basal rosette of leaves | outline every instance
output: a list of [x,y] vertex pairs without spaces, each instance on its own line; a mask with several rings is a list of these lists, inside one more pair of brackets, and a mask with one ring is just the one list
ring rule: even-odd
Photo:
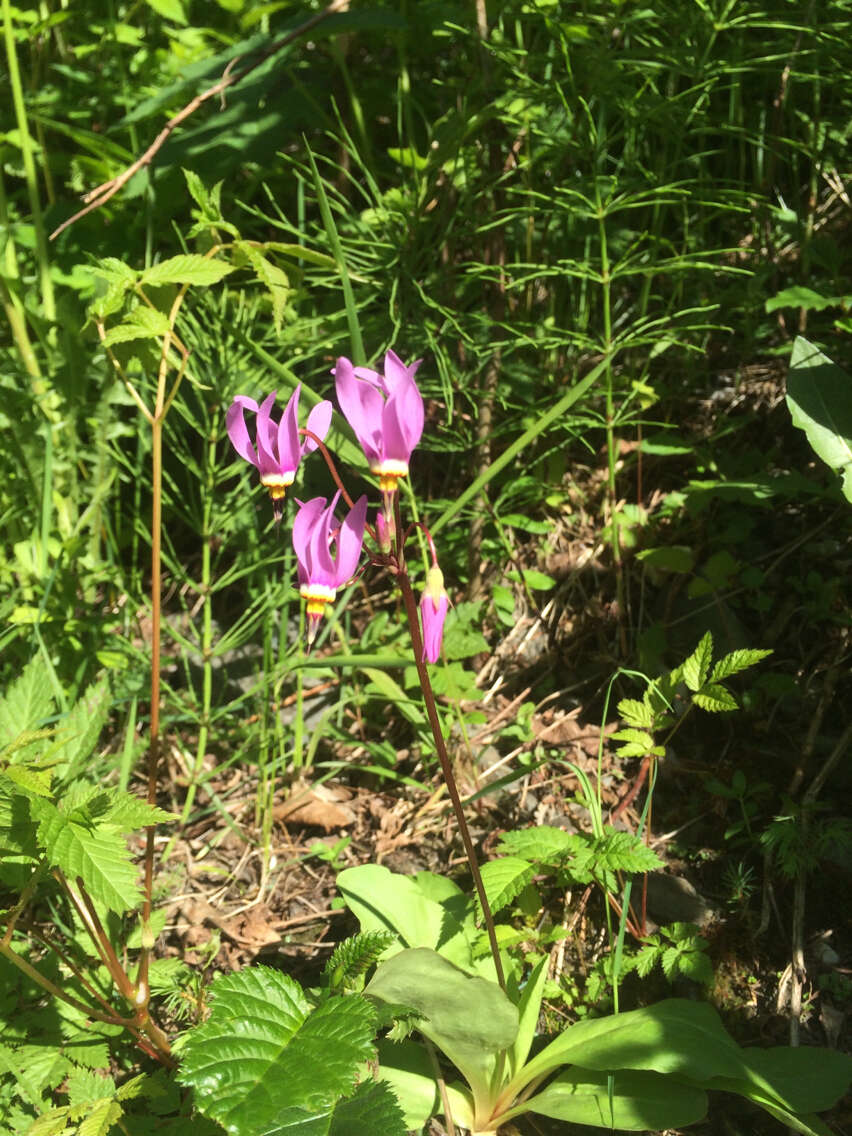
[[[528,974],[506,957],[507,994],[494,982],[492,959],[477,957],[475,907],[453,884],[427,872],[405,878],[373,864],[340,872],[339,889],[367,933],[383,931],[396,935],[363,992],[392,1031],[379,1045],[379,1078],[392,1086],[411,1130],[422,1131],[431,1116],[451,1114],[453,1123],[478,1136],[498,1135],[516,1116],[532,1113],[580,1125],[624,1131],[675,1128],[697,1122],[706,1115],[710,1089],[737,1093],[804,1136],[823,1136],[828,1131],[815,1114],[830,1107],[843,1094],[852,1075],[852,1058],[820,1048],[741,1048],[725,1030],[717,1013],[707,1004],[677,999],[616,1015],[581,1021],[533,1051],[547,975],[547,959],[542,959]],[[408,1035],[415,1030],[449,1060],[442,1094],[426,1047]]]

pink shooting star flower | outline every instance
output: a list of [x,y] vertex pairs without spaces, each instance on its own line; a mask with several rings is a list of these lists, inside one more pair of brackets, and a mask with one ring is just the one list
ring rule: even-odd
[[424,422],[423,399],[413,378],[422,360],[405,365],[391,349],[386,352],[383,374],[366,367],[356,367],[345,357],[338,358],[334,372],[338,402],[343,413],[358,438],[373,474],[378,475],[381,490],[387,495],[396,491],[399,478],[407,476],[411,454],[421,438]]
[[[270,416],[277,392],[273,391],[260,405],[248,396],[237,396],[226,413],[226,424],[229,437],[238,454],[258,469],[261,482],[267,489],[272,499],[276,520],[280,520],[282,500],[288,487],[293,483],[301,458],[317,448],[317,443],[311,438],[302,439],[299,434],[298,412],[301,386],[297,385],[278,424]],[[326,400],[315,405],[307,418],[307,429],[322,439],[327,435],[332,413],[332,403]],[[255,429],[256,449],[252,444],[245,420],[245,410],[256,413]]]
[[[335,521],[334,512],[340,496],[338,491],[328,506],[326,498],[317,497],[301,505],[293,523],[292,540],[297,559],[300,594],[307,602],[308,630],[308,644],[313,643],[325,607],[334,600],[337,590],[350,580],[356,569],[361,552],[366,522],[367,499],[364,495],[357,500],[341,525]],[[336,545],[336,556],[332,555],[332,544]]]
[[439,659],[442,645],[444,623],[449,605],[449,600],[443,584],[443,575],[436,562],[427,573],[426,586],[420,602],[423,639],[423,661],[434,663]]

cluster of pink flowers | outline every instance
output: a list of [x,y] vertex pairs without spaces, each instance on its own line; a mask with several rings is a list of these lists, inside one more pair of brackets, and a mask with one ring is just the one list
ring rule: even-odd
[[[371,473],[377,476],[384,503],[376,521],[379,560],[391,551],[394,539],[394,500],[400,478],[407,476],[411,454],[420,440],[424,423],[423,400],[414,378],[421,361],[405,365],[391,349],[385,355],[384,373],[353,365],[349,359],[340,356],[333,371],[338,404],[363,449]],[[340,491],[330,501],[321,496],[299,504],[292,531],[301,596],[307,601],[308,641],[312,643],[323,614],[340,589],[352,579],[360,562],[367,523],[367,496],[363,496],[353,503],[342,523],[335,517]],[[282,498],[293,481],[302,457],[318,448],[325,438],[331,422],[332,403],[320,401],[309,413],[304,431],[298,424],[300,386],[295,389],[278,424],[271,417],[276,391],[259,404],[247,396],[237,396],[226,414],[227,432],[237,453],[257,468],[273,502],[276,518],[280,519]],[[436,559],[427,575],[426,586],[420,604],[424,660],[434,662],[439,659],[448,600]],[[256,414],[254,445],[245,420],[246,410]]]

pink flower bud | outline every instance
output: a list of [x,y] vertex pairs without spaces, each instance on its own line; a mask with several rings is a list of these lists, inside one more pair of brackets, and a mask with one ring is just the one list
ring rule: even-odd
[[423,660],[432,663],[436,662],[440,656],[442,643],[444,623],[448,609],[449,599],[443,585],[443,574],[436,564],[427,573],[426,587],[420,602],[423,638]]

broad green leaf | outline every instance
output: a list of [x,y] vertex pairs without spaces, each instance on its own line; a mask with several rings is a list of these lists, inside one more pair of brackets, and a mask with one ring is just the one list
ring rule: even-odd
[[221,1124],[233,1136],[261,1136],[284,1131],[310,1118],[326,1116],[326,1123],[303,1131],[327,1133],[334,1102],[354,1089],[359,1065],[371,1056],[375,1011],[358,995],[331,999],[313,1011],[299,985],[285,974],[258,965],[220,979],[213,988],[212,1010],[207,1021],[189,1034],[183,1052],[178,1081],[195,1090],[197,1107],[203,1114]]
[[[382,1038],[377,1045],[379,1064],[378,1077],[390,1085],[402,1109],[407,1129],[421,1131],[431,1116],[443,1111],[433,1065],[424,1045],[411,1041],[393,1042]],[[473,1107],[469,1092],[447,1085],[446,1089],[454,1122],[464,1128],[473,1128]]]
[[619,1131],[646,1131],[678,1128],[701,1120],[707,1112],[707,1096],[702,1090],[665,1076],[649,1072],[619,1071],[615,1073],[611,1107],[607,1072],[596,1073],[580,1069],[572,1069],[553,1080],[544,1091],[531,1097],[526,1103],[526,1109],[533,1113],[568,1122]]
[[161,312],[143,305],[138,305],[127,314],[122,322],[112,327],[106,332],[103,340],[104,346],[108,347],[118,343],[150,338],[159,339],[168,333],[170,326],[168,318]]
[[145,0],[153,10],[166,19],[184,25],[188,22],[182,0]]
[[377,1045],[380,1078],[391,1086],[404,1114],[407,1129],[421,1130],[432,1115],[438,1111],[440,1104],[438,1088],[429,1054],[421,1043],[408,1040],[395,1042],[383,1038]]
[[381,697],[398,710],[401,715],[414,725],[425,724],[425,717],[418,703],[408,696],[395,680],[385,670],[369,667],[363,667],[364,672]]
[[776,1047],[768,1049],[747,1048],[740,1051],[751,1076],[736,1084],[707,1081],[707,1088],[719,1088],[783,1107],[794,1113],[813,1113],[823,1111],[833,1106],[846,1092],[852,1079],[852,1056],[836,1051],[818,1047],[804,1046],[800,1047]]
[[576,1064],[585,1069],[594,1069],[605,1072],[622,1069],[644,1070],[683,1077],[702,1084],[716,1077],[746,1076],[747,1065],[742,1051],[724,1029],[716,1011],[707,1004],[672,998],[650,1007],[599,1019],[580,1022],[568,1028],[529,1062],[516,1078],[524,1084],[565,1064]]
[[723,685],[711,683],[698,693],[693,694],[693,700],[696,705],[708,712],[729,712],[739,709],[738,704],[735,698]]
[[37,654],[24,668],[20,675],[10,686],[0,704],[0,750],[12,744],[20,734],[36,728],[53,712],[54,704],[49,673],[42,657]]
[[431,947],[462,967],[471,968],[473,927],[467,928],[445,906],[426,895],[415,879],[393,873],[382,865],[367,864],[342,871],[337,876],[337,888],[365,931],[391,931],[408,947]]
[[133,863],[124,837],[116,829],[103,827],[96,828],[73,821],[48,800],[34,799],[31,803],[31,813],[38,822],[38,836],[51,866],[57,867],[72,881],[80,877],[92,898],[119,914],[141,903],[141,897],[137,884],[137,869]]
[[494,1070],[494,1055],[512,1046],[517,1036],[519,1020],[518,1011],[496,983],[465,973],[433,950],[416,949],[402,951],[380,965],[365,990],[365,996],[391,1007],[403,1005],[420,1013],[415,1027],[439,1048],[458,1067],[475,1091],[486,1089]]
[[710,682],[716,682],[728,678],[754,665],[772,653],[772,649],[743,649],[731,652],[717,661],[710,676]]
[[143,272],[140,278],[140,284],[150,286],[159,286],[169,284],[185,284],[204,286],[216,284],[235,269],[224,261],[196,254],[182,254],[162,261]]
[[[526,886],[533,879],[534,867],[526,860],[515,857],[502,857],[481,865],[481,873],[486,895],[493,914],[509,904]],[[484,918],[478,895],[476,898],[478,919]]]
[[713,636],[708,630],[702,638],[692,655],[683,662],[681,670],[682,677],[690,691],[694,692],[700,689],[706,680],[712,658],[713,646]]
[[[556,585],[556,580],[552,577],[542,572],[532,569],[524,569],[522,575],[522,581],[530,588],[534,590],[548,591],[553,589]],[[515,582],[521,582],[521,573],[515,570],[507,572],[507,577]]]
[[652,568],[665,572],[672,572],[678,574],[686,574],[693,570],[695,562],[695,552],[687,546],[663,546],[663,547],[641,550],[636,554],[636,558]]
[[796,307],[811,310],[821,311],[828,307],[844,305],[848,298],[844,297],[826,297],[806,286],[796,285],[783,290],[765,301],[765,310],[768,314],[785,307]]
[[818,456],[835,471],[841,475],[843,494],[852,502],[852,385],[847,374],[802,336],[796,338],[793,348],[787,382],[787,403],[794,425],[805,431],[810,444]]
[[527,979],[518,1004],[519,1024],[517,1034],[510,1053],[509,1075],[514,1075],[526,1062],[534,1038],[537,1031],[539,1014],[550,962],[550,956],[546,954],[535,967]]

